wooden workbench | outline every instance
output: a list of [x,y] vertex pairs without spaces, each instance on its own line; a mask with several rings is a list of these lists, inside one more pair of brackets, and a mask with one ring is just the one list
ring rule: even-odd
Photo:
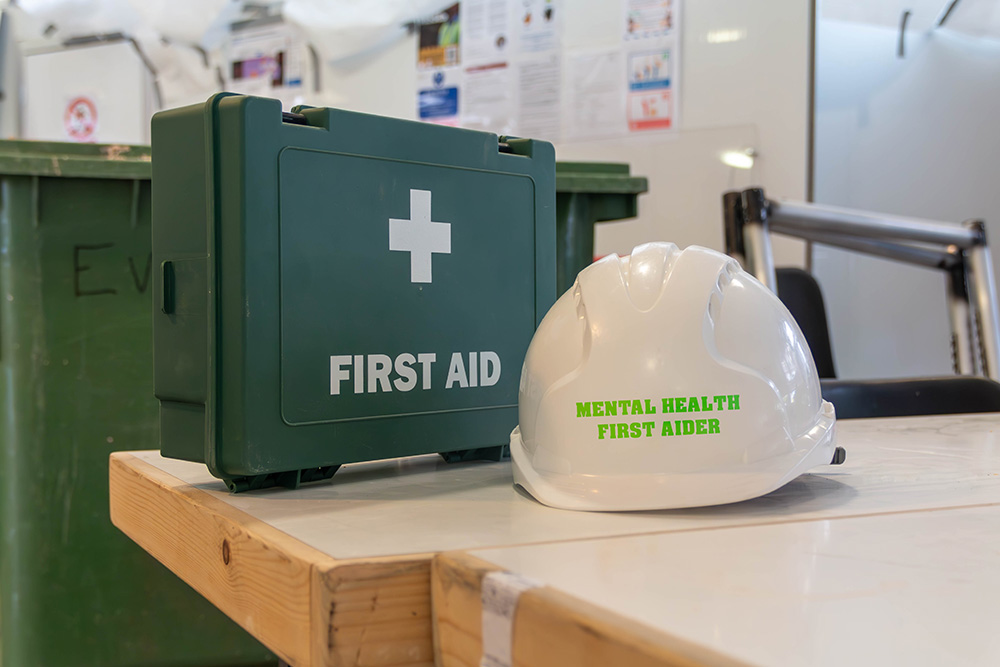
[[[756,526],[1000,503],[1000,445],[994,430],[1000,428],[1000,414],[839,422],[838,442],[848,450],[847,463],[802,477],[764,498],[728,506],[681,511],[621,513],[585,513],[548,509],[512,488],[508,463],[447,464],[433,456],[346,466],[332,481],[292,491],[275,489],[232,495],[202,465],[163,459],[155,452],[114,453],[110,461],[111,516],[115,525],[290,664],[299,667],[330,665],[424,665],[433,663],[430,572],[431,557],[439,552],[670,533],[688,533],[743,526]],[[471,613],[461,622],[474,628],[478,619]]]
[[[905,665],[909,667],[951,665],[994,667],[1000,660],[1000,504],[688,532],[610,538],[490,549],[437,556],[433,570],[435,622],[442,667],[479,667],[485,645],[487,653],[509,652],[516,667],[548,667],[560,665],[746,665],[827,667]],[[483,625],[483,607],[495,607],[496,592],[483,596],[483,577],[498,572],[513,574],[532,587],[517,595],[506,625]]]

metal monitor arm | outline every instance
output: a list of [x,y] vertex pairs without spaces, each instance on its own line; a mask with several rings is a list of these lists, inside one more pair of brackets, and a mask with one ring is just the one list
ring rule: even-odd
[[1000,381],[1000,321],[998,315],[996,285],[983,220],[971,220],[957,224],[870,213],[806,203],[768,200],[762,188],[753,188],[738,192],[728,192],[723,195],[725,251],[739,260],[746,270],[771,289],[776,290],[775,270],[770,241],[770,231],[798,238],[945,272],[952,336],[953,362],[956,373],[964,375],[982,375]]

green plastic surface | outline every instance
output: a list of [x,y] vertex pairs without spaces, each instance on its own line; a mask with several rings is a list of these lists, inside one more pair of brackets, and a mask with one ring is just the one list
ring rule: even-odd
[[[300,108],[293,122],[284,122],[279,101],[220,93],[205,104],[160,113],[153,118],[153,204],[155,389],[161,405],[161,450],[165,456],[204,462],[235,491],[326,477],[331,467],[346,463],[433,452],[457,452],[504,446],[517,422],[517,393],[522,361],[535,328],[555,299],[555,162],[551,144],[324,108]],[[391,249],[393,224],[408,230],[417,222],[449,225],[447,249],[436,249],[419,281],[415,253]]]
[[560,162],[556,166],[558,263],[557,274],[557,291],[560,295],[572,286],[578,273],[593,261],[594,245],[594,227],[596,223],[635,217],[637,213],[637,196],[649,190],[646,177],[631,176],[629,164],[610,163]]
[[3,666],[83,667],[275,664],[276,660],[257,642],[111,525],[108,509],[108,454],[115,450],[156,448],[158,408],[152,394],[150,206],[149,148],[0,141],[0,352],[3,449],[0,457],[0,660]]

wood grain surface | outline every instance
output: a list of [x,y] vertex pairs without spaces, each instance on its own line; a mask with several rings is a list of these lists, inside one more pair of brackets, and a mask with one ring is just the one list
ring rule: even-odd
[[[524,591],[519,599],[512,627],[512,667],[602,667],[610,665],[627,665],[631,667],[746,667],[746,663],[734,660],[704,647],[677,638],[549,587],[540,587]],[[479,667],[482,656],[482,622],[481,583],[487,574],[500,568],[478,557],[459,552],[440,554],[433,559],[431,582],[434,619],[434,640],[441,667]]]
[[336,560],[128,453],[114,453],[109,462],[110,510],[114,525],[293,667],[411,667],[433,665],[430,595],[430,555],[346,560]]

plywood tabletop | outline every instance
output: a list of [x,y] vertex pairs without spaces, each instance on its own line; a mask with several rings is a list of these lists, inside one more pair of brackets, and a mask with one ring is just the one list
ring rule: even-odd
[[1000,487],[994,483],[1000,461],[1000,414],[848,421],[837,424],[839,444],[848,450],[847,464],[824,467],[763,498],[728,506],[667,512],[585,513],[548,509],[513,488],[509,463],[445,463],[435,456],[345,466],[330,482],[306,486],[298,490],[273,489],[232,495],[199,464],[163,459],[155,452],[118,453],[111,460],[111,515],[119,528],[295,667],[332,664],[428,664],[433,660],[430,621],[430,558],[438,552],[667,532],[691,531],[1000,502]]
[[[698,650],[707,664],[800,665],[996,665],[1000,642],[995,629],[1000,621],[1000,504],[979,507],[936,510],[681,533],[671,533],[490,549],[440,556],[434,567],[436,619],[444,666],[478,666],[482,649],[481,576],[498,568],[530,579],[540,587],[522,595],[510,641],[518,666],[596,664],[573,654],[581,626],[618,625],[592,652],[614,662],[646,638],[646,655]],[[547,624],[545,643],[532,642],[539,623]]]

